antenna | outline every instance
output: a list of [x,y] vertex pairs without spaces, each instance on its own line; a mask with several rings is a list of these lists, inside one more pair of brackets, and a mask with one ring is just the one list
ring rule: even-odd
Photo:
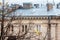
[[47,0],[47,4],[48,2],[48,0]]
[[53,1],[53,5],[55,5],[55,4],[54,0]]

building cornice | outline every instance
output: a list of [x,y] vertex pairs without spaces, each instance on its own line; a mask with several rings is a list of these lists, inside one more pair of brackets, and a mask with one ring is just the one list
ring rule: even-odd
[[60,16],[17,16],[19,17],[13,16],[15,17],[6,17],[5,20],[11,20],[9,19],[13,18],[13,20],[18,20],[16,19],[23,20],[46,20],[51,19],[49,20],[56,19],[56,20],[60,19]]

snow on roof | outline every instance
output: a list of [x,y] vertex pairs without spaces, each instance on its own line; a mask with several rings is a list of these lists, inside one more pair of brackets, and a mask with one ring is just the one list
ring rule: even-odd
[[46,7],[39,7],[41,8],[37,8],[27,9],[19,9],[14,12],[13,12],[7,15],[10,16],[48,16],[52,15],[53,16],[54,15],[59,16],[60,14],[60,9],[58,9],[55,7],[51,10],[49,11],[48,12]]

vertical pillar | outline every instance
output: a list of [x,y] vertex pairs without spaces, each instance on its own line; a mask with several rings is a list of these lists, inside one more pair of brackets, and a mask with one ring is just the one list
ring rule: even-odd
[[55,37],[56,39],[54,40],[57,40],[57,30],[58,24],[56,24],[55,31]]
[[48,40],[51,40],[51,28],[49,23],[48,26],[49,24],[48,31]]
[[51,40],[51,26],[50,21],[51,17],[49,15],[48,20],[48,24],[47,35],[47,40]]

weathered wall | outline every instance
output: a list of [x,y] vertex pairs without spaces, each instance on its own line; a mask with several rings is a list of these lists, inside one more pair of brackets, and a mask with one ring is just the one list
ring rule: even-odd
[[[12,21],[12,25],[13,23],[15,27],[14,28],[14,33],[12,34],[17,35],[19,34],[17,34],[19,31],[18,31],[20,27],[20,31],[22,33],[21,30],[22,30],[21,27],[22,24],[25,25],[23,24],[28,25],[28,27],[30,27],[30,23],[33,29],[36,25],[40,25],[41,27],[42,36],[38,35],[40,36],[37,36],[38,38],[41,37],[41,38],[45,36],[47,31],[48,24],[48,20],[42,20],[44,19],[40,20],[18,20]],[[51,26],[51,40],[60,40],[60,19],[58,20],[57,20],[53,19],[55,20],[50,20]],[[30,30],[33,31],[33,30],[34,29]],[[33,37],[32,39],[34,39]],[[6,23],[5,24],[6,26]],[[37,40],[37,39],[36,38],[36,40]]]

